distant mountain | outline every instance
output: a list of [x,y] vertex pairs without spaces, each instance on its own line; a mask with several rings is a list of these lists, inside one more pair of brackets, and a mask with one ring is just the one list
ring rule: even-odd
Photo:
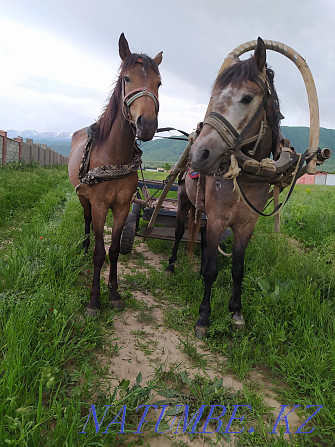
[[[161,166],[166,163],[174,164],[178,160],[188,141],[181,141],[173,137],[166,139],[157,138],[151,141],[142,143],[141,148],[143,152],[143,161],[146,165],[155,166]],[[26,138],[32,138],[35,142],[45,144],[62,154],[68,156],[71,148],[70,146],[72,134],[64,132],[60,133],[52,132],[38,132],[34,130],[25,130],[23,131],[9,130],[7,131],[9,139],[19,136]],[[281,126],[281,131],[285,137],[289,139],[297,152],[303,152],[308,148],[309,140],[309,127],[299,127]],[[327,147],[331,149],[333,153],[331,159],[326,162],[318,169],[329,172],[335,172],[335,129],[320,128],[320,139],[319,146],[322,148]]]
[[158,138],[148,142],[142,142],[140,147],[143,152],[142,158],[144,163],[150,165],[162,165],[162,163],[168,163],[173,164],[177,161],[184,150],[187,144],[188,140],[182,141],[177,139],[173,137],[170,138],[172,139]]
[[[309,127],[301,127],[281,126],[281,131],[285,137],[291,141],[291,145],[295,147],[296,151],[301,153],[305,152],[309,145]],[[320,127],[319,147],[322,148],[328,147],[326,148],[332,149],[333,156],[317,169],[328,172],[335,172],[335,129],[328,129]]]
[[25,130],[21,131],[13,130],[7,130],[7,136],[10,138],[14,138],[18,136],[20,136],[24,138],[31,138],[37,141],[43,140],[62,141],[70,141],[72,136],[72,133],[68,132],[63,132],[59,133],[53,132],[38,132],[34,130]]

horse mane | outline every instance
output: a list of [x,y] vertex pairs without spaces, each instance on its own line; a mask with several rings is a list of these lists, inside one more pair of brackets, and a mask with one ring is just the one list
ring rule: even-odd
[[[253,56],[248,59],[242,61],[238,60],[227,68],[219,75],[214,84],[213,91],[219,89],[221,90],[230,84],[235,88],[237,88],[244,82],[248,80],[255,82],[259,74],[259,71]],[[272,145],[271,152],[275,155],[279,140],[280,119],[282,118],[280,111],[279,101],[274,84],[274,71],[267,64],[265,65],[266,73],[271,92],[271,105],[267,112],[267,118],[272,131]]]
[[109,135],[116,117],[117,113],[121,106],[122,96],[122,82],[124,73],[135,66],[139,58],[143,60],[143,66],[146,71],[149,67],[153,69],[155,73],[159,75],[159,70],[155,61],[145,54],[131,53],[121,64],[119,70],[119,76],[115,84],[115,86],[107,101],[102,113],[99,118],[95,126],[95,143],[98,145],[103,143],[107,139]]

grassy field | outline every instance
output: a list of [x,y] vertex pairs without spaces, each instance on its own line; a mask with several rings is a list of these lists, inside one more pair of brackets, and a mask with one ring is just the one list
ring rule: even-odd
[[[145,436],[126,442],[116,434],[121,426],[110,427],[108,434],[96,433],[94,427],[81,434],[91,405],[112,405],[111,414],[115,417],[118,409],[125,405],[132,424],[127,429],[135,431],[141,416],[135,411],[138,405],[152,402],[152,393],[170,382],[172,388],[189,394],[187,402],[192,401],[194,409],[203,404],[249,403],[259,415],[266,410],[250,386],[238,401],[217,383],[208,381],[191,382],[187,376],[175,377],[171,371],[168,379],[160,372],[150,384],[143,385],[140,372],[135,385],[131,387],[126,377],[120,381],[117,392],[109,392],[99,385],[105,371],[93,353],[103,347],[105,330],[112,331],[115,311],[108,309],[107,286],[102,282],[103,304],[104,309],[98,322],[85,317],[85,304],[88,300],[92,266],[92,247],[89,256],[84,256],[80,249],[83,236],[83,221],[81,207],[68,180],[66,166],[18,170],[0,169],[0,360],[0,445],[31,446],[93,446],[152,445]],[[228,370],[242,381],[256,368],[261,368],[276,384],[283,404],[323,405],[322,409],[302,431],[308,431],[315,427],[313,433],[294,435],[290,441],[285,441],[282,436],[269,438],[268,429],[260,433],[242,433],[238,440],[240,446],[331,446],[335,445],[335,400],[334,396],[335,370],[335,319],[334,300],[335,278],[335,188],[298,185],[283,213],[280,234],[273,234],[273,219],[260,219],[247,251],[243,301],[246,330],[242,333],[233,333],[227,308],[231,286],[230,261],[220,257],[220,272],[214,287],[210,335],[206,342],[208,349],[229,359]],[[170,304],[166,312],[166,325],[185,335],[183,348],[195,362],[206,365],[193,346],[192,337],[202,291],[202,281],[191,265],[182,244],[174,278],[165,278],[160,270],[152,268],[148,277],[137,271],[127,278],[129,286],[122,291],[128,305],[136,306],[131,297],[133,285],[163,296]],[[163,253],[167,261],[172,246],[168,241],[149,240],[148,244],[153,253]],[[310,409],[302,413],[303,419],[312,413]],[[187,445],[176,439],[174,446]],[[131,258],[121,257],[125,263]]]

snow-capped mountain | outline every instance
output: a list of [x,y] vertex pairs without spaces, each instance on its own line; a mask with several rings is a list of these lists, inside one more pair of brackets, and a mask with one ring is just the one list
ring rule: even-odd
[[34,130],[25,130],[21,131],[15,130],[9,129],[11,130],[7,130],[7,136],[12,139],[16,137],[20,136],[24,138],[30,138],[37,142],[42,140],[59,141],[67,141],[71,140],[72,133],[68,132],[38,132]]

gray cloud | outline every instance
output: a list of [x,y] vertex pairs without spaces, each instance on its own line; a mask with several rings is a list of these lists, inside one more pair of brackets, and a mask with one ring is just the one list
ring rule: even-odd
[[[306,60],[312,71],[318,92],[322,126],[335,128],[335,115],[332,94],[334,84],[335,60],[333,45],[333,30],[335,15],[335,3],[331,0],[283,0],[279,2],[235,0],[231,2],[227,0],[171,0],[167,2],[148,0],[109,1],[101,0],[79,2],[75,0],[36,0],[28,4],[23,0],[2,4],[2,15],[60,36],[88,53],[104,59],[109,67],[111,58],[117,56],[117,44],[120,33],[124,32],[133,51],[143,51],[153,56],[160,51],[164,50],[162,68],[164,95],[181,98],[201,104],[207,103],[212,85],[218,70],[226,55],[241,43],[261,37],[283,42],[297,50]],[[291,125],[308,125],[308,108],[304,84],[296,67],[282,56],[269,54],[268,59],[276,74],[276,83],[284,114],[288,117],[282,124]],[[62,93],[75,97],[82,94],[92,94],[70,86],[58,86],[54,83],[52,87]],[[173,80],[169,85],[164,79]],[[49,85],[45,79],[43,88]]]
[[90,88],[86,88],[73,85],[65,84],[51,79],[38,76],[27,75],[22,81],[16,83],[17,86],[27,89],[32,90],[39,93],[46,94],[50,94],[61,95],[66,96],[72,98],[89,98],[96,97],[99,93],[96,89]]

